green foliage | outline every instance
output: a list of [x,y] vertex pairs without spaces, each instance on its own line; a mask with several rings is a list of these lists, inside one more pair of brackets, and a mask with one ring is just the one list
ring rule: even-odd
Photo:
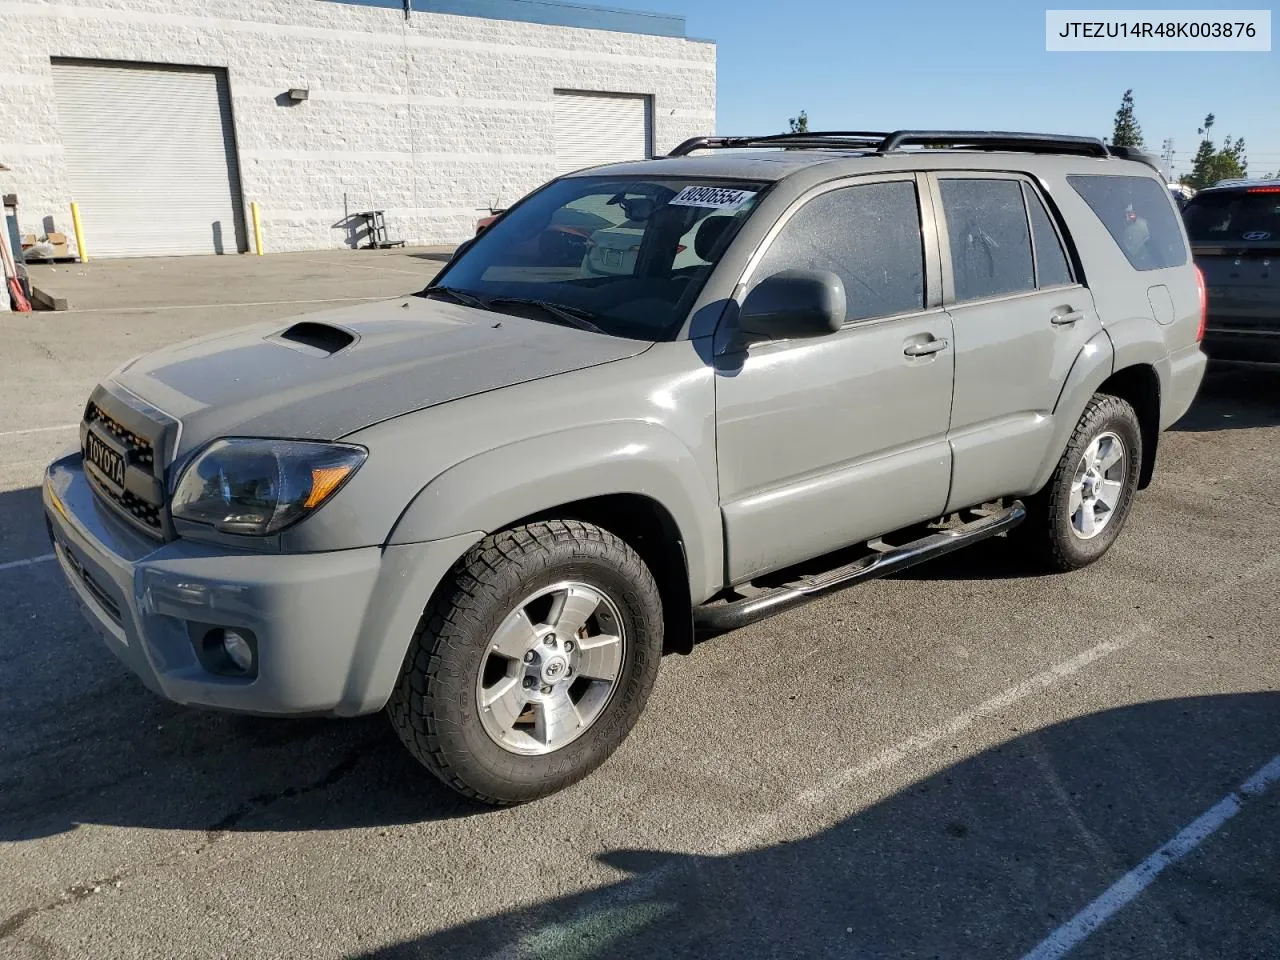
[[1209,135],[1216,119],[1213,114],[1208,114],[1198,132],[1203,137],[1193,160],[1191,173],[1182,177],[1181,182],[1196,189],[1202,189],[1224,179],[1244,178],[1247,173],[1247,159],[1244,137],[1233,139],[1228,135],[1219,149]]
[[808,133],[809,131],[807,111],[802,109],[797,117],[790,118],[788,121],[790,133]]
[[1121,106],[1116,112],[1113,133],[1110,142],[1113,146],[1144,147],[1144,142],[1140,126],[1135,116],[1133,93],[1132,89],[1127,89],[1123,95]]

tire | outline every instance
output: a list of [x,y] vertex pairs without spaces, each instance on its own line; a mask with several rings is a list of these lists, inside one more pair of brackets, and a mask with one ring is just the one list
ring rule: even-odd
[[[618,536],[591,524],[566,519],[529,524],[484,538],[459,561],[428,604],[414,634],[388,708],[391,723],[410,752],[445,784],[462,794],[495,806],[532,801],[564,788],[588,775],[613,753],[635,725],[655,683],[663,642],[662,603],[654,578],[640,557]],[[608,689],[600,677],[616,669],[616,678]],[[601,598],[590,614],[583,613],[596,597]],[[571,711],[565,703],[579,693]]]
[[[1095,394],[1087,405],[1047,485],[1027,502],[1027,518],[1015,533],[1037,565],[1051,570],[1066,571],[1082,568],[1100,559],[1120,535],[1136,493],[1143,455],[1140,423],[1133,408],[1123,399],[1107,394]],[[1121,459],[1099,475],[1084,468],[1096,467],[1110,457],[1109,451],[1097,458],[1095,452],[1115,450],[1114,441],[1119,442]],[[1103,498],[1089,511],[1090,491]],[[1114,496],[1114,505],[1106,509],[1105,497]],[[1090,534],[1088,511],[1093,513],[1094,528]]]

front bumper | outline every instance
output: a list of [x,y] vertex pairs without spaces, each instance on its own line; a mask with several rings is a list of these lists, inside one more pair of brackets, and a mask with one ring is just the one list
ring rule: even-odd
[[[420,614],[435,587],[459,556],[482,537],[477,533],[432,542],[307,554],[246,553],[181,539],[162,544],[130,529],[95,499],[77,453],[50,465],[42,496],[58,561],[88,620],[101,632],[107,645],[151,690],[177,703],[255,714],[352,716],[379,710],[389,697]],[[223,676],[204,668],[196,649],[208,631],[220,627],[251,631],[257,642],[257,671],[253,677]]]

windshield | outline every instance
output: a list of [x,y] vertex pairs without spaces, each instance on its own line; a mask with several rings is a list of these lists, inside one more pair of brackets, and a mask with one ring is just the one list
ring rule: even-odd
[[555,181],[515,207],[484,232],[423,294],[450,298],[487,309],[515,312],[548,322],[565,323],[616,336],[653,341],[672,339],[728,243],[755,205],[765,185],[757,182],[676,178],[576,177]]
[[1280,241],[1280,186],[1272,188],[1207,192],[1198,194],[1182,210],[1189,236],[1193,243],[1228,243],[1240,241]]

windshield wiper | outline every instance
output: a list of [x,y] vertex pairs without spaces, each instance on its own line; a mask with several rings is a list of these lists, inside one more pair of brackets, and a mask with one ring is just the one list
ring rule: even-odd
[[422,295],[428,298],[434,294],[443,294],[458,303],[471,307],[486,310],[490,309],[488,302],[480,297],[457,288],[446,286],[434,286],[426,289]]
[[497,305],[528,306],[537,308],[564,324],[595,333],[606,333],[590,319],[594,315],[589,311],[540,299],[509,296],[490,297],[486,305],[491,308]]

